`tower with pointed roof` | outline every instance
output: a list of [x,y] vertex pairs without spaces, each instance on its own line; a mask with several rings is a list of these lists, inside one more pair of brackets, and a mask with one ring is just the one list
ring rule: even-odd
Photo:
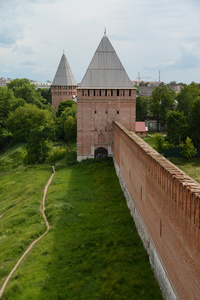
[[52,103],[53,107],[57,110],[60,103],[61,102],[63,101],[72,99],[77,96],[77,84],[65,54],[63,52],[58,68],[51,86],[52,99]]
[[106,34],[104,34],[88,68],[77,90],[77,157],[78,161],[88,158],[92,158],[104,156],[113,156],[113,121],[118,121],[129,130],[134,131],[135,127],[136,97],[136,91],[131,82],[123,66]]

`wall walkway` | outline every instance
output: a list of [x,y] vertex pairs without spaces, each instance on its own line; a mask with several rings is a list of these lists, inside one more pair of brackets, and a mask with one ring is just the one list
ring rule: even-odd
[[114,122],[114,157],[115,167],[129,207],[145,247],[149,255],[151,264],[166,299],[200,299],[200,185],[166,159],[162,157],[153,149],[135,134],[129,131],[118,122]]

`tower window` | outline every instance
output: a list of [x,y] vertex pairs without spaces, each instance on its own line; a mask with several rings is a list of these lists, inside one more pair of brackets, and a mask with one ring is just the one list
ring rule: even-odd
[[111,96],[113,96],[113,89],[111,89]]
[[119,89],[117,89],[117,96],[119,96]]
[[129,96],[131,96],[131,90],[129,90]]
[[95,109],[95,115],[97,113]]
[[88,96],[90,96],[90,90],[88,88]]
[[96,96],[96,91],[94,89],[94,96]]
[[99,96],[101,96],[101,88],[99,91]]
[[107,96],[107,89],[105,89],[105,96]]
[[119,114],[119,111],[117,111],[117,114]]

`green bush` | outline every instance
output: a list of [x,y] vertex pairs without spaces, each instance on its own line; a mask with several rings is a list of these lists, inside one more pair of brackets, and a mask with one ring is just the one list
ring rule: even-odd
[[165,141],[164,137],[160,134],[156,134],[156,141],[157,151],[160,153],[164,152],[165,148]]
[[191,157],[195,155],[196,155],[197,151],[197,150],[194,146],[191,139],[188,136],[186,140],[186,141],[183,147],[183,151],[182,149],[181,154],[185,157],[190,161]]
[[58,147],[54,147],[49,153],[49,156],[47,161],[51,163],[53,163],[62,159],[67,155],[68,151],[67,149],[62,148]]

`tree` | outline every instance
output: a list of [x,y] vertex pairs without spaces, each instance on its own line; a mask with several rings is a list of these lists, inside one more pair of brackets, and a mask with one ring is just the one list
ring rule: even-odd
[[77,121],[76,117],[70,116],[68,116],[65,121],[64,124],[64,133],[65,141],[72,140],[76,138],[77,125]]
[[14,110],[18,105],[19,104],[17,100],[15,99],[13,91],[8,89],[7,87],[0,87],[0,127],[5,127],[5,123],[8,115],[10,111]]
[[145,121],[145,117],[147,116],[148,112],[149,100],[146,98],[140,95],[136,98],[136,121]]
[[28,138],[27,147],[27,154],[26,159],[25,159],[28,164],[35,164],[37,163],[42,164],[46,160],[48,156],[48,155],[49,150],[50,152],[51,146],[45,136],[44,132],[44,128],[41,126],[31,130]]
[[52,100],[51,89],[49,88],[39,88],[35,91],[42,96],[45,100],[45,104],[52,105]]
[[190,131],[190,135],[194,143],[194,145],[199,147],[200,145],[200,100],[197,100],[194,104],[191,110],[190,115],[190,125],[189,127]]
[[165,148],[165,141],[164,137],[160,134],[157,133],[156,136],[156,141],[157,151],[160,153],[164,152]]
[[181,140],[186,138],[187,125],[187,121],[185,116],[184,116],[183,112],[175,111],[171,111],[173,112],[170,112],[167,118],[167,138],[170,143],[176,145],[180,145]]
[[30,131],[40,126],[51,125],[55,124],[54,123],[52,113],[47,110],[40,109],[36,106],[32,104],[25,104],[24,106],[20,107],[17,108],[14,112],[10,112],[8,116],[8,119],[6,123],[8,128],[13,135],[14,140],[20,142],[26,142],[28,138]]
[[156,117],[157,121],[157,130],[158,128],[158,124],[160,121],[164,124],[164,128],[165,130],[165,126],[167,115],[169,112],[174,110],[175,108],[175,93],[172,89],[167,87],[168,86],[158,86],[152,91],[152,95],[150,101],[150,110],[153,116]]
[[64,111],[61,114],[56,120],[56,122],[58,130],[58,136],[66,141],[75,139],[77,135],[77,113],[76,102],[74,106],[73,104],[72,107],[66,107]]
[[13,92],[15,97],[17,98],[21,98],[23,99],[28,103],[34,104],[40,108],[43,108],[44,106],[45,100],[41,95],[41,93],[37,93],[36,90],[35,85],[30,83],[28,79],[15,79],[12,81],[7,85],[9,89],[11,89]]
[[183,150],[181,152],[182,155],[190,160],[192,156],[194,156],[197,152],[197,151],[194,146],[191,139],[188,136],[185,143],[184,147],[183,145]]
[[198,85],[196,83],[192,82],[190,85],[186,85],[182,88],[180,92],[177,96],[178,105],[177,107],[179,111],[184,113],[185,116],[189,119],[190,119],[190,114],[193,106],[196,101],[200,99],[200,89]]
[[60,102],[59,107],[58,105],[58,110],[56,115],[57,115],[58,118],[61,114],[65,109],[65,108],[74,106],[75,105],[76,107],[76,103],[72,100],[68,100]]

